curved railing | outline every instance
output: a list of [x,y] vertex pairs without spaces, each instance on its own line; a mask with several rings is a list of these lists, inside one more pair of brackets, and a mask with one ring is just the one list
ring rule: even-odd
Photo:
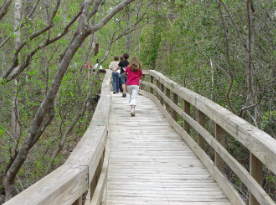
[[[226,163],[245,185],[248,189],[250,193],[249,200],[249,205],[262,204],[276,205],[270,197],[264,190],[260,184],[262,184],[262,166],[264,165],[276,175],[276,140],[264,132],[222,107],[210,100],[195,93],[190,90],[183,87],[167,78],[163,75],[155,71],[150,71],[144,70],[143,73],[150,76],[150,82],[140,81],[140,94],[144,95],[153,100],[171,125],[186,142],[207,168],[217,182],[233,204],[244,204],[237,192],[224,176],[224,163]],[[225,131],[245,146],[250,151],[250,173],[234,158],[227,151],[224,147],[223,138],[224,131]],[[214,163],[202,148],[205,140],[215,151],[215,158]],[[207,117],[215,123],[214,137],[205,129],[205,117]],[[198,143],[189,135],[191,126],[198,134]],[[198,111],[197,120],[191,117],[190,110],[191,106]],[[177,122],[177,115],[182,117],[184,121],[183,128]],[[184,109],[179,108],[178,98],[183,99]]]
[[[150,76],[150,82],[140,81],[140,94],[147,96],[153,100],[171,125],[176,131],[186,142],[207,168],[227,196],[233,205],[245,204],[235,189],[224,176],[224,163],[228,165],[245,185],[251,193],[249,201],[250,205],[260,204],[271,205],[275,204],[261,186],[263,164],[276,175],[276,141],[270,136],[212,101],[197,94],[181,86],[155,71],[143,71],[144,75]],[[82,205],[82,195],[88,190],[87,200],[87,204],[101,204],[106,183],[108,164],[108,123],[111,99],[110,100],[111,72],[107,69],[105,77],[102,85],[101,96],[89,127],[80,141],[66,162],[60,167],[15,197],[4,204],[7,205],[15,205],[28,204],[32,205],[39,204],[43,205],[48,204],[67,204]],[[230,155],[224,147],[223,138],[224,130],[245,146],[250,152],[250,173],[234,158]],[[215,151],[215,158],[214,163],[202,148],[205,140]],[[215,136],[211,135],[204,126],[206,116],[215,123]],[[191,126],[198,134],[198,140],[196,143],[189,134]],[[190,115],[191,106],[198,111],[197,120]],[[177,122],[178,115],[184,119],[183,129]],[[179,107],[178,99],[183,99],[184,107],[183,109]]]
[[102,199],[106,183],[108,163],[107,154],[108,149],[107,144],[108,128],[108,124],[110,109],[111,97],[110,99],[111,81],[111,71],[107,69],[102,85],[101,92],[101,96],[93,116],[91,123],[81,139],[65,163],[48,175],[43,178],[33,185],[5,203],[4,205],[41,205],[52,204],[60,205],[67,204],[82,205],[82,198],[84,193],[88,190],[87,199],[89,200],[89,204],[100,204]]

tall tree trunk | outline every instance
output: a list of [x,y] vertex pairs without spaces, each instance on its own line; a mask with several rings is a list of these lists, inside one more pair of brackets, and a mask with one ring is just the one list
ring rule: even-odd
[[83,81],[85,77],[85,71],[83,68],[83,72],[78,88],[79,86],[79,94],[77,102],[77,113],[75,117],[68,128],[67,128],[65,132],[61,137],[58,146],[52,155],[50,162],[49,162],[45,173],[48,174],[50,173],[55,159],[64,146],[65,143],[68,136],[73,129],[76,124],[78,123],[79,119],[83,116],[87,102],[91,99],[91,84],[89,80],[90,85],[89,83],[89,87],[87,91],[87,96],[85,100],[81,103],[81,87],[83,83]]
[[[140,50],[139,37],[139,36],[141,32],[141,28],[139,28],[139,22],[136,26],[137,28],[138,26],[138,29],[136,31],[136,48],[137,54],[138,54]],[[138,0],[137,3],[138,12],[137,13],[138,17],[140,16],[141,12],[141,0]]]
[[[88,55],[88,60],[91,59],[92,54],[93,56],[95,55],[96,41],[96,33],[97,32],[93,33],[92,38],[91,49]],[[91,100],[89,99],[86,104],[86,118],[90,120],[92,118],[92,114],[89,109],[91,106]],[[91,81],[91,77],[93,73],[93,68],[89,69],[88,70],[88,83],[92,82]],[[94,19],[93,20],[94,22]]]
[[57,67],[57,71],[52,81],[49,91],[42,102],[38,109],[29,129],[19,150],[7,172],[4,181],[5,189],[9,191],[10,195],[6,196],[6,201],[12,197],[11,190],[14,186],[14,180],[20,168],[23,164],[27,157],[29,151],[34,145],[38,140],[41,135],[45,130],[53,118],[55,112],[54,105],[54,101],[60,86],[63,78],[68,68],[71,61],[76,53],[78,49],[89,35],[95,32],[105,25],[113,17],[130,3],[135,0],[124,0],[118,4],[99,22],[94,26],[89,26],[88,21],[91,17],[97,13],[101,1],[97,1],[93,4],[93,8],[91,12],[89,10],[93,0],[86,0],[82,12],[79,28],[74,34],[71,41],[68,44],[64,52],[61,56],[61,60]]
[[[251,20],[250,10],[252,7],[251,3],[252,4],[251,0],[247,0],[247,11],[248,29],[248,59],[247,78],[247,94],[246,101],[244,107],[247,107],[254,102],[251,102],[253,93],[253,79],[252,64],[252,60],[251,56],[252,46],[253,26],[253,18],[254,13],[252,14],[252,18]],[[242,113],[242,118],[245,118],[246,116],[247,109],[244,109]],[[253,13],[253,8],[252,11]]]
[[[14,78],[14,83],[12,87],[12,95],[11,100],[12,104],[11,121],[11,134],[16,141],[18,141],[20,137],[19,117],[18,108],[18,102],[17,93],[19,82],[19,77]],[[21,0],[16,0],[15,3],[14,23],[14,30],[19,25],[21,18],[21,8],[22,4]],[[17,192],[17,191],[14,184],[14,180],[13,179],[9,185],[10,186],[5,187],[6,199],[9,199],[13,197]],[[14,33],[16,34],[15,45],[15,49],[17,49],[20,43],[20,29],[19,29]]]
[[[126,42],[126,49],[128,52],[129,53],[130,52],[130,48],[131,34],[129,33],[127,34],[126,35],[126,40],[125,38]],[[131,7],[127,6],[127,11],[126,9],[127,15],[126,14],[127,17],[127,24],[129,28],[130,24],[130,8]]]

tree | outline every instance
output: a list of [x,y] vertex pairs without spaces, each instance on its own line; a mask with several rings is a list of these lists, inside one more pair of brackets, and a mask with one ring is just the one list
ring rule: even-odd
[[[6,193],[6,200],[10,199],[13,195],[15,189],[14,182],[15,177],[26,158],[30,149],[34,146],[53,118],[55,114],[54,101],[57,94],[63,78],[67,70],[70,63],[77,51],[88,36],[92,34],[101,28],[117,13],[126,7],[126,6],[134,0],[125,0],[119,3],[106,14],[97,22],[93,26],[91,23],[91,18],[95,16],[98,12],[100,7],[103,2],[102,0],[95,0],[97,1],[88,0],[84,1],[77,13],[64,28],[62,32],[53,37],[51,35],[52,28],[54,27],[55,23],[58,19],[58,13],[61,1],[57,0],[50,16],[49,7],[46,6],[46,10],[48,18],[48,23],[40,29],[36,31],[31,31],[27,38],[22,41],[18,49],[16,49],[13,56],[10,64],[3,74],[1,80],[3,84],[14,79],[23,72],[25,68],[29,65],[35,53],[58,40],[66,34],[71,26],[78,20],[77,30],[75,31],[66,47],[61,55],[59,65],[58,63],[57,71],[49,88],[47,93],[39,107],[19,150],[14,155],[10,160],[10,165],[7,170],[4,182]],[[46,38],[37,45],[33,44],[36,40],[43,39],[44,34]],[[27,18],[23,24],[22,22],[22,28],[25,24],[30,25]],[[9,41],[4,41],[1,46],[5,45]],[[24,58],[19,59],[21,53],[23,54]],[[31,49],[25,49],[30,45]],[[28,50],[25,54],[24,49]]]

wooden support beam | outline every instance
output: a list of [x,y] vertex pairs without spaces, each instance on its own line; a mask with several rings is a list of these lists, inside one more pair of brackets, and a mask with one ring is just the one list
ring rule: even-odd
[[101,172],[102,167],[103,163],[104,155],[104,151],[100,160],[94,175],[90,185],[90,199],[92,199],[97,185]]
[[[218,142],[223,146],[224,146],[224,141],[223,137],[224,135],[224,131],[222,127],[220,127],[217,123],[215,126],[215,137]],[[215,154],[215,164],[218,169],[223,173],[224,173],[224,162],[223,160],[217,152]]]
[[[156,78],[156,85],[159,90],[160,88],[160,83]],[[156,96],[159,101],[160,101],[160,97],[158,93],[159,92],[156,92]]]
[[[140,87],[141,90],[144,90],[144,85],[141,83],[139,87]],[[143,79],[140,81],[145,81],[145,74],[143,74]]]
[[96,56],[99,52],[99,43],[96,43],[95,46],[94,56]]
[[[160,85],[161,85],[160,88],[162,93],[164,93],[164,86],[161,82]],[[164,102],[164,101],[162,97],[160,97],[160,102],[163,106]]]
[[[170,89],[166,88],[166,95],[170,100]],[[170,107],[169,103],[166,103],[166,109],[169,114],[170,112]]]
[[[199,110],[198,111],[198,123],[203,127],[205,127],[205,114],[203,113]],[[198,144],[204,151],[204,139],[199,133],[198,136]]]
[[[173,101],[177,106],[178,104],[178,95],[174,93],[173,94]],[[177,120],[177,113],[173,108],[172,115],[173,118],[176,122]]]
[[[153,84],[154,78],[153,76],[150,76],[150,80],[151,84]],[[154,88],[150,87],[150,93],[153,94],[153,89]]]
[[[262,168],[263,164],[262,163],[256,156],[251,153],[250,154],[250,173],[252,177],[256,180],[258,184],[262,185]],[[249,196],[249,205],[260,205],[260,204],[256,199],[252,193],[250,193]]]
[[81,197],[77,199],[72,205],[82,205],[83,204],[82,201],[82,196],[79,196]]
[[[190,116],[190,103],[185,100],[184,101],[184,112],[188,115]],[[184,122],[184,125],[183,126],[185,131],[189,134],[190,132],[190,126],[188,122],[184,120],[183,124]]]

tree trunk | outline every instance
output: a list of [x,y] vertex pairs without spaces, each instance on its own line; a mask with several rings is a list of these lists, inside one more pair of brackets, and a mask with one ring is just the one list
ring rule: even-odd
[[[97,32],[93,33],[92,38],[91,49],[88,55],[88,60],[90,59],[93,54],[93,56],[95,55],[96,41],[96,33]],[[90,120],[92,118],[92,114],[89,109],[91,106],[91,100],[88,100],[86,104],[86,118]],[[91,81],[91,77],[93,72],[92,68],[90,69],[88,69],[88,83],[92,82]],[[94,22],[94,19],[93,20]]]
[[82,74],[80,82],[78,86],[79,88],[79,94],[77,102],[77,113],[74,119],[71,123],[69,127],[67,128],[65,132],[60,139],[59,145],[58,146],[54,152],[51,158],[51,160],[48,164],[46,172],[46,174],[49,174],[51,171],[54,160],[62,149],[63,148],[67,138],[69,134],[77,123],[78,123],[79,120],[83,115],[86,109],[87,102],[90,101],[91,97],[91,86],[92,84],[90,80],[87,91],[86,98],[83,102],[80,101],[81,97],[81,88],[84,81],[83,81],[85,77],[85,70],[83,70],[83,74]]
[[[252,43],[253,25],[253,16],[251,20],[250,10],[251,0],[247,0],[247,11],[248,29],[248,59],[247,78],[247,94],[246,101],[244,107],[247,107],[254,102],[251,102],[252,98],[253,90],[253,82],[252,63],[251,55],[252,47]],[[242,113],[242,118],[244,118],[245,120],[247,109],[244,109]]]
[[[129,53],[130,52],[130,48],[131,34],[129,33],[126,34],[126,40],[125,38],[126,42],[126,49],[128,52]],[[129,28],[130,25],[130,12],[129,14],[130,9],[128,5],[127,7],[127,11],[126,9],[127,15],[126,14],[127,18],[127,24]]]
[[[19,81],[19,77],[14,78],[14,83],[12,87],[12,93],[11,100],[12,104],[11,119],[11,134],[16,141],[17,141],[17,145],[20,137],[19,117],[18,106],[18,100],[17,96]],[[20,13],[21,15],[21,8],[22,4],[21,0],[16,0],[15,3],[14,23],[14,29],[16,29],[20,22],[21,18]],[[14,184],[14,179],[13,179],[5,186],[6,200],[8,200],[14,196],[17,192],[17,191]],[[15,45],[15,49],[17,49],[20,43],[20,29],[19,29],[14,33],[16,34]]]
[[33,0],[24,0],[25,6],[25,12],[24,16],[26,16],[26,17],[31,13],[33,6]]
[[67,46],[63,54],[62,53],[61,61],[58,65],[57,71],[54,77],[48,92],[38,109],[20,149],[19,150],[5,176],[4,183],[5,188],[10,193],[6,197],[6,201],[14,195],[12,191],[14,187],[14,180],[20,168],[23,164],[27,157],[29,150],[32,148],[51,121],[53,119],[55,110],[54,107],[54,101],[57,93],[61,84],[63,78],[68,68],[70,63],[78,49],[89,35],[95,32],[104,26],[109,20],[130,3],[135,0],[124,0],[116,6],[98,23],[94,26],[89,26],[87,17],[91,17],[96,14],[99,6],[100,1],[96,1],[91,12],[89,10],[93,0],[89,1],[87,0],[82,11],[82,15],[80,21],[80,25],[78,31],[75,32],[70,42]]
[[12,3],[12,0],[7,0],[1,5],[0,10],[0,20],[5,16],[11,3]]
[[[138,26],[138,29],[136,31],[136,48],[137,54],[138,54],[140,50],[139,37],[139,36],[141,32],[141,28],[139,28],[139,22],[136,26],[137,28]],[[138,10],[137,15],[140,16],[141,12],[141,0],[138,0],[137,2],[137,6]]]

